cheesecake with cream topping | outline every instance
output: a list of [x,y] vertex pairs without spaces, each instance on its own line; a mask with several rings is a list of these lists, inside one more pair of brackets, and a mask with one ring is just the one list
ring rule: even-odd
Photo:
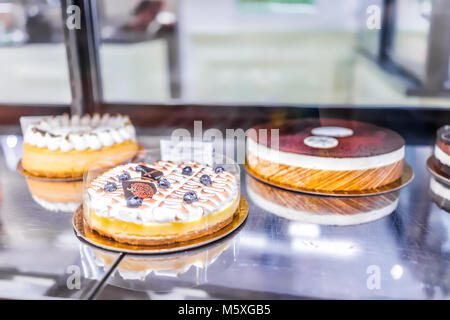
[[178,164],[168,161],[158,161],[148,164],[143,162],[121,165],[102,173],[87,183],[87,192],[85,196],[83,208],[85,222],[88,227],[101,235],[111,238],[119,242],[134,245],[152,245],[169,244],[198,238],[220,230],[231,222],[239,204],[240,196],[237,178],[232,173],[225,170],[223,166],[212,167],[195,162],[183,162]]
[[247,147],[247,166],[251,173],[269,182],[295,190],[308,190],[325,193],[336,192],[347,192],[372,190],[399,181],[403,173],[405,146],[405,141],[400,135],[393,131],[370,124],[351,120],[306,118],[298,120],[287,121],[279,128],[279,132],[275,131],[272,124],[265,124],[254,127],[248,132]]
[[450,177],[450,124],[440,128],[437,132],[437,137],[435,146],[434,151],[434,156],[435,162],[439,170],[444,173],[448,177]]
[[117,115],[113,116],[105,113],[102,117],[97,113],[92,116],[86,114],[82,117],[75,115],[71,117],[67,115],[46,117],[38,122],[31,124],[25,129],[22,165],[24,170],[30,174],[38,177],[55,178],[81,178],[84,172],[92,166],[101,166],[110,167],[124,162],[134,157],[138,150],[135,129],[128,116]]

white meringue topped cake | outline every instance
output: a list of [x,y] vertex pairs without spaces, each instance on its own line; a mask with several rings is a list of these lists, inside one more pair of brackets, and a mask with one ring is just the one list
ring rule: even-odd
[[201,237],[220,230],[231,222],[238,207],[240,198],[238,178],[222,166],[213,167],[195,162],[188,162],[176,163],[168,161],[158,161],[149,164],[144,162],[116,166],[86,182],[86,191],[83,208],[84,220],[88,228],[102,235],[121,243],[136,245],[153,245],[168,244],[185,241]]
[[92,117],[88,114],[81,117],[75,115],[70,117],[66,114],[59,116],[46,117],[39,121],[28,126],[24,133],[24,143],[22,163],[23,169],[34,176],[52,178],[81,178],[84,172],[92,166],[97,165],[101,162],[106,166],[113,166],[124,162],[134,157],[138,150],[135,129],[128,116],[117,115],[113,116],[106,114],[102,116],[96,113]]

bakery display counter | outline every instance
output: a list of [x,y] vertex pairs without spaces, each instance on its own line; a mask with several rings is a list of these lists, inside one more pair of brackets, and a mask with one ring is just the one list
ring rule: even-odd
[[[450,213],[446,211],[447,205],[442,199],[449,192],[439,184],[434,184],[426,168],[427,159],[433,154],[433,145],[408,145],[408,139],[405,149],[405,161],[413,168],[415,179],[395,194],[384,195],[360,202],[329,200],[316,196],[294,193],[274,188],[256,180],[247,174],[242,164],[240,173],[241,193],[247,200],[249,209],[247,221],[229,236],[203,247],[165,255],[144,256],[110,252],[92,246],[79,240],[75,235],[72,226],[72,213],[37,202],[30,193],[26,179],[17,172],[16,164],[21,157],[22,136],[1,136],[2,152],[0,159],[0,298],[146,299],[321,298],[344,299],[386,298],[391,299],[433,299],[450,297]],[[352,210],[369,219],[341,226],[332,226],[304,219],[309,213],[319,215],[328,213],[343,217]],[[158,144],[160,135],[141,135],[138,140],[146,149]]]

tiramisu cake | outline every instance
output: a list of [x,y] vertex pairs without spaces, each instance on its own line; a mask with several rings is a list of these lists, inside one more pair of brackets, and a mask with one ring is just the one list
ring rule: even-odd
[[247,166],[251,173],[265,180],[289,189],[322,192],[346,192],[371,190],[394,183],[402,177],[405,151],[405,141],[400,135],[393,131],[357,121],[336,119],[303,119],[285,122],[279,129],[278,138],[271,130],[273,126],[269,124],[257,126],[249,131],[247,142]]
[[398,205],[399,195],[399,190],[381,195],[361,197],[329,197],[309,195],[302,194],[271,187],[248,176],[247,177],[247,194],[253,202],[262,208],[278,216],[291,220],[324,225],[352,225],[370,222],[381,218],[394,212]]
[[438,169],[448,177],[450,177],[450,124],[440,128],[437,132],[437,137],[435,146],[434,153],[435,162],[438,167]]
[[119,242],[134,245],[152,245],[167,244],[194,239],[217,231],[229,224],[233,219],[234,214],[238,207],[240,197],[238,181],[234,175],[226,170],[221,166],[212,167],[195,162],[185,162],[177,164],[166,161],[158,161],[151,164],[143,163],[132,163],[118,166],[103,173],[87,183],[87,193],[83,208],[85,221],[88,227],[102,235],[113,239]]
[[114,116],[94,114],[93,116],[86,115],[81,118],[75,115],[70,118],[66,115],[49,117],[28,126],[24,133],[24,145],[22,162],[23,170],[35,176],[53,178],[71,178],[82,177],[84,171],[93,166],[113,166],[127,161],[137,153],[138,147],[135,130],[128,117],[119,115]]

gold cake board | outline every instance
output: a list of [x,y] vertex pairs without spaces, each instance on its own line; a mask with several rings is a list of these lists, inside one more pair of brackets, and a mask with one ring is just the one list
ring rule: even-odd
[[225,237],[240,227],[246,220],[248,213],[248,204],[245,198],[241,194],[240,202],[238,208],[234,214],[232,222],[223,228],[216,232],[196,239],[167,245],[141,246],[132,245],[121,243],[101,235],[91,230],[85,225],[83,215],[82,205],[80,205],[74,214],[73,219],[73,225],[76,236],[81,239],[97,247],[111,251],[135,254],[160,254],[177,252],[199,247],[216,241]]
[[268,180],[260,175],[254,171],[246,163],[245,169],[248,174],[254,178],[262,182],[272,186],[290,191],[299,192],[314,195],[322,196],[345,197],[357,197],[378,195],[387,193],[395,191],[400,189],[404,187],[412,181],[414,177],[413,171],[411,167],[408,163],[404,162],[403,171],[402,177],[393,183],[377,188],[368,190],[358,191],[332,191],[316,190],[301,188],[294,188],[291,186],[284,184]]
[[440,182],[444,183],[445,185],[450,186],[450,177],[449,177],[444,173],[437,168],[435,164],[435,160],[434,156],[430,156],[427,160],[426,164],[428,170],[433,177]]

